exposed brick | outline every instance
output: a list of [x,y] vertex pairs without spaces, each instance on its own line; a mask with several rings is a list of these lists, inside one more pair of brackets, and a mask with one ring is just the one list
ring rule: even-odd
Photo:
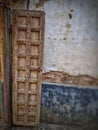
[[45,82],[49,81],[48,82],[54,83],[52,82],[57,83],[64,83],[64,74],[61,72],[55,71],[51,71],[49,72],[43,73],[43,81]]
[[79,83],[79,84],[83,85],[87,84],[85,85],[96,85],[96,80],[95,79],[90,77],[82,76],[81,78],[80,76]]
[[69,74],[57,71],[51,71],[49,72],[43,73],[43,80],[44,82],[55,83],[61,83],[65,84],[63,83],[68,84],[80,85],[89,86],[98,86],[98,79],[87,75],[81,75],[77,76],[69,75]]

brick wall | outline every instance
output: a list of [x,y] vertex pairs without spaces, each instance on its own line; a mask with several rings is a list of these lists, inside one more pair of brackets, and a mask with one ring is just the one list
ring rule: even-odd
[[89,86],[98,86],[98,78],[91,77],[87,75],[83,75],[75,76],[67,74],[62,72],[56,71],[51,71],[49,72],[43,73],[43,82],[56,83],[71,84]]

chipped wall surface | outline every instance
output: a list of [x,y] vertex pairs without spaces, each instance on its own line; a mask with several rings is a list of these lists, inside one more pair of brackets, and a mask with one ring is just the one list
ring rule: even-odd
[[89,126],[91,124],[97,124],[97,129],[98,127],[98,90],[96,87],[90,88],[85,87],[85,88],[74,86],[51,84],[43,83],[42,88],[42,96],[41,105],[42,103],[41,112],[41,122],[51,123],[67,125],[66,124],[80,125],[84,125],[84,124]]
[[43,79],[42,77],[43,82],[53,83],[66,84],[72,84],[80,86],[80,85],[85,86],[85,85],[90,87],[91,86],[98,86],[98,78],[90,77],[92,76],[82,75],[78,76],[70,75],[66,73],[57,71],[48,71],[50,72],[43,73]]

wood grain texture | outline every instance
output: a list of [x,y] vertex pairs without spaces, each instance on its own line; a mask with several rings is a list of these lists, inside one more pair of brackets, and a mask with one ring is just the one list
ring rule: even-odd
[[21,11],[16,10],[14,11],[13,22],[13,68],[12,66],[13,70],[13,86],[12,84],[13,90],[12,89],[13,95],[13,124],[27,126],[34,126],[39,124],[40,114],[40,104],[41,90],[42,70],[42,56],[44,37],[44,14],[43,12],[35,11],[27,11],[19,10]]
[[3,10],[1,6],[0,8],[0,79],[3,80],[3,41],[4,43],[3,38]]

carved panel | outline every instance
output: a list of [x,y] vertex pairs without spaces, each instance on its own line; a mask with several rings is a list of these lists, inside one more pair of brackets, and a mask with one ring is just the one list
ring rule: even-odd
[[43,12],[29,11],[24,11],[16,10],[14,11],[13,24],[13,70],[13,77],[12,75],[13,81],[13,91],[12,89],[13,95],[13,124],[27,126],[33,126],[38,124],[39,123],[40,111],[40,102],[41,84],[41,80],[42,56],[43,45],[44,21],[44,14]]

